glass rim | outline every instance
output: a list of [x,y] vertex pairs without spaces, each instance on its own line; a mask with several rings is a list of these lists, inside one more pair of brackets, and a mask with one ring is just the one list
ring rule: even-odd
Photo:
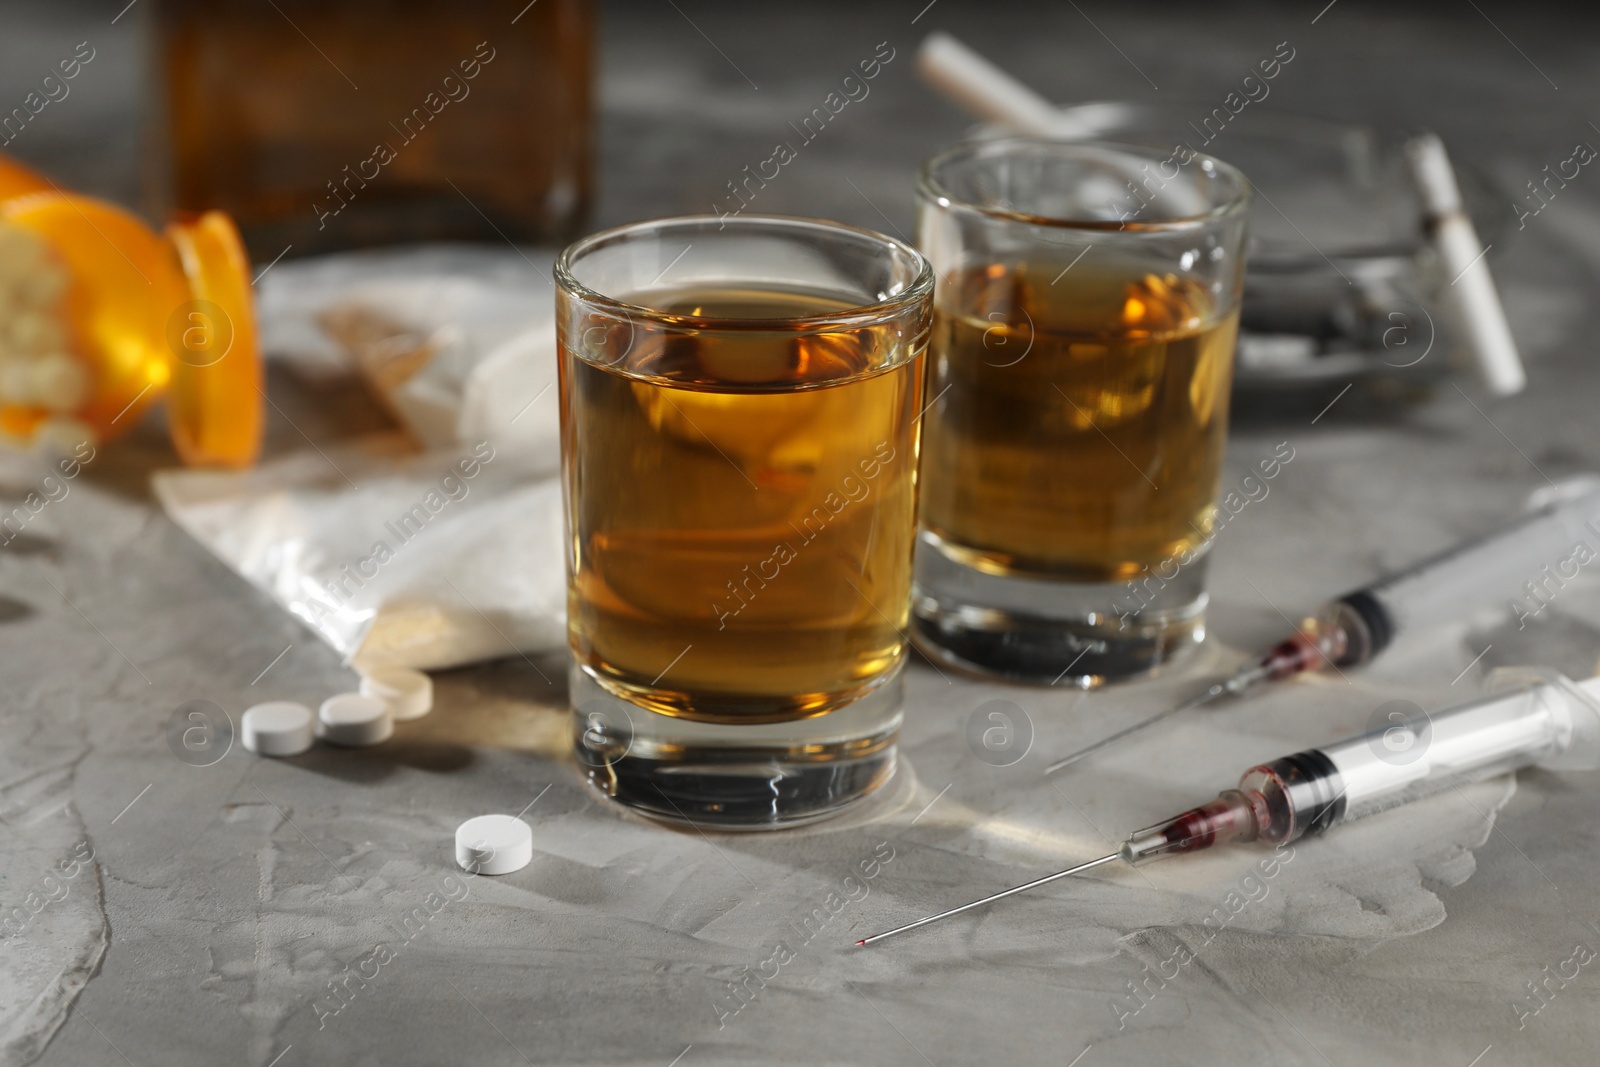
[[1161,149],[1135,143],[1104,140],[1067,140],[1045,137],[1011,136],[963,141],[928,158],[919,169],[916,185],[917,195],[950,210],[958,210],[1005,222],[1065,229],[1108,232],[1171,232],[1202,228],[1246,212],[1254,186],[1238,168],[1214,156],[1196,151],[1187,165],[1199,163],[1238,183],[1238,194],[1204,212],[1172,219],[1136,220],[1076,219],[1037,215],[979,204],[950,192],[936,176],[937,171],[953,163],[987,154],[1002,154],[1022,147],[1069,150],[1074,149],[1109,150],[1134,154],[1153,162],[1165,161]]
[[[619,225],[594,232],[567,245],[554,262],[555,288],[588,304],[631,320],[642,319],[670,327],[706,330],[769,330],[782,323],[791,332],[817,333],[867,326],[893,317],[932,297],[935,276],[930,259],[908,243],[873,230],[827,219],[773,214],[726,216],[712,213],[669,216]],[[719,232],[740,228],[786,230],[798,235],[807,231],[867,238],[892,255],[901,255],[917,266],[917,273],[903,289],[892,297],[837,311],[813,315],[754,318],[686,315],[633,304],[597,291],[577,279],[573,271],[574,261],[604,245],[623,242],[649,231],[699,229],[715,221]]]

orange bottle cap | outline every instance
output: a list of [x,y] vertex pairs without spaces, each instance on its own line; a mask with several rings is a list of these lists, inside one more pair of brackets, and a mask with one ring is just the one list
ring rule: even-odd
[[42,175],[0,154],[0,200],[36,192],[57,191],[51,182]]
[[175,220],[165,232],[178,254],[191,298],[168,318],[168,347],[173,355],[171,384],[166,402],[170,437],[184,464],[196,466],[248,467],[259,457],[263,424],[263,376],[255,326],[248,258],[231,217],[217,210]]

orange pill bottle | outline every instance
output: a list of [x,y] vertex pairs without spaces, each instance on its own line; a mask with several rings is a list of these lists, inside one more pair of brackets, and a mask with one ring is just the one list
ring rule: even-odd
[[80,441],[105,442],[132,427],[148,407],[164,396],[170,437],[184,464],[238,468],[252,464],[259,454],[264,393],[252,304],[248,260],[231,219],[216,211],[178,218],[160,235],[129,212],[99,199],[66,192],[41,175],[0,156],[0,437],[13,444],[74,448]]

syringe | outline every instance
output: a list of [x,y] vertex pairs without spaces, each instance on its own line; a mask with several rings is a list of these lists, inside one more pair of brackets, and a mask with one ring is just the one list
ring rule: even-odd
[[1578,541],[1600,551],[1600,478],[1582,475],[1536,493],[1521,517],[1480,538],[1470,540],[1329,602],[1304,620],[1295,633],[1189,701],[1138,722],[1050,765],[1045,773],[1054,772],[1151,725],[1224,696],[1237,696],[1266,682],[1278,681],[1314,668],[1341,668],[1365,664],[1391,644],[1397,635],[1449,622],[1479,607],[1524,595],[1527,585],[1548,581],[1545,571],[1569,560]]
[[1499,670],[1489,680],[1492,695],[1445,711],[1392,721],[1348,740],[1257,765],[1244,773],[1237,788],[1223,791],[1216,799],[1128,835],[1115,852],[857,942],[862,946],[1119,859],[1132,865],[1230,843],[1258,841],[1278,845],[1454,787],[1529,766],[1555,770],[1600,769],[1600,676],[1576,683],[1555,671]]

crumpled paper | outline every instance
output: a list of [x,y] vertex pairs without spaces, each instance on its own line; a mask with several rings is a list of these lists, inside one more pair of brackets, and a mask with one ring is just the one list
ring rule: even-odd
[[276,266],[263,279],[258,296],[263,348],[308,378],[359,370],[406,431],[311,447],[239,472],[172,470],[154,476],[155,494],[176,523],[353,662],[433,669],[560,647],[564,639],[564,582],[553,293],[547,274],[519,252],[439,247],[344,255]]

